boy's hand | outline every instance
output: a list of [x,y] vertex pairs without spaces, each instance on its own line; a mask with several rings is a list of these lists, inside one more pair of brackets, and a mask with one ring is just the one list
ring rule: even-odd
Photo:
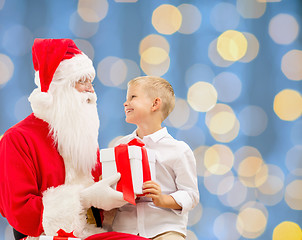
[[143,185],[143,193],[144,193],[146,197],[148,197],[152,198],[153,203],[158,207],[168,208],[175,209],[182,209],[182,207],[176,203],[176,202],[172,196],[170,195],[166,195],[161,193],[161,188],[159,184],[153,181],[145,181]]
[[151,180],[152,181],[147,181],[143,183],[143,195],[144,193],[146,197],[150,197],[155,205],[159,207],[164,207],[163,196],[161,193],[161,189],[160,185],[155,182]]

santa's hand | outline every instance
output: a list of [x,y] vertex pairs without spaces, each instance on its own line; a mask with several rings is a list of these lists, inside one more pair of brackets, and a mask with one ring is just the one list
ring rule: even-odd
[[121,192],[114,190],[111,186],[118,182],[120,178],[120,173],[118,173],[112,176],[95,183],[89,187],[85,189],[80,193],[81,201],[82,204],[84,208],[90,208],[91,206],[108,211],[109,210],[120,207],[126,204],[127,202],[123,199],[123,195]]

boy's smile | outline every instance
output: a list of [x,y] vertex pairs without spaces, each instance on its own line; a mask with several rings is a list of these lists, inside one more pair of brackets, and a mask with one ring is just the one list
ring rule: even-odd
[[132,109],[125,109],[125,112],[126,114],[132,112],[134,110]]

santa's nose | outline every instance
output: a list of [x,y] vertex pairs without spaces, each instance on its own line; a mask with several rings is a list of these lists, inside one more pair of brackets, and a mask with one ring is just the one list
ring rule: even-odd
[[88,85],[85,86],[86,90],[85,88],[86,92],[88,92],[94,93],[95,92],[92,84]]

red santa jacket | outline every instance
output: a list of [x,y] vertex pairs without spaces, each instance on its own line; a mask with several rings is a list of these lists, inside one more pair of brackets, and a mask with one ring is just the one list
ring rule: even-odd
[[[31,114],[25,119],[8,130],[3,136],[0,142],[0,212],[8,221],[11,226],[20,232],[30,236],[38,236],[43,232],[42,219],[43,209],[42,194],[46,189],[64,184],[65,178],[65,171],[64,162],[62,158],[59,154],[49,133],[49,124]],[[98,164],[93,174],[95,179],[99,179],[101,172],[101,166]]]

